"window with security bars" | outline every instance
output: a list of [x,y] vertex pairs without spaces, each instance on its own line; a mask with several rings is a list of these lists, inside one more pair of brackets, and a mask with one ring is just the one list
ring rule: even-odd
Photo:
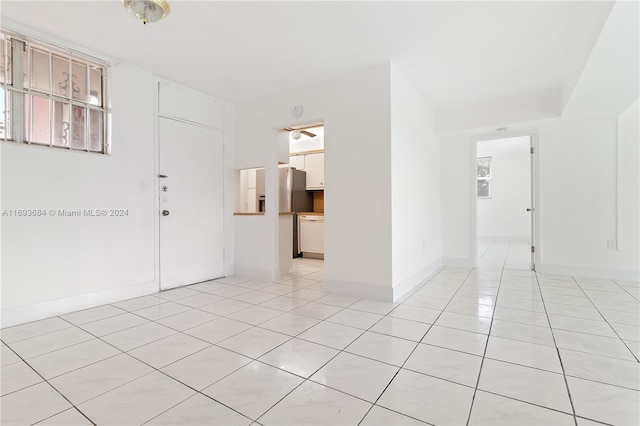
[[106,93],[108,68],[106,64],[94,59],[15,35],[0,28],[0,140],[99,153],[108,153]]

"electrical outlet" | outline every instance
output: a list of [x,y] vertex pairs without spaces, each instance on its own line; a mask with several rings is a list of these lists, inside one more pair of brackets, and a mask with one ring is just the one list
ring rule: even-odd
[[614,240],[607,240],[607,248],[610,250],[616,250],[617,248],[617,242]]

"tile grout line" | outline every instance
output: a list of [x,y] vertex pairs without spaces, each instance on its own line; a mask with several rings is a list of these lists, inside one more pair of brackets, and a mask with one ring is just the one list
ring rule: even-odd
[[[416,344],[413,349],[406,358],[402,365],[398,369],[395,374],[377,398],[375,402],[369,408],[360,422],[362,422],[370,412],[374,406],[383,407],[376,404],[378,401],[398,374],[404,367],[407,361],[419,346],[424,338],[444,312],[447,307],[451,303],[458,293],[464,286],[464,281],[466,281],[473,272],[474,270],[478,271],[478,268],[472,268],[458,288],[450,298],[444,308],[440,312],[440,313],[429,327],[427,331],[423,335],[420,341],[416,342],[408,339],[404,339],[400,337],[395,336],[377,332],[372,330],[373,327],[385,318],[390,317],[390,313],[402,304],[400,304],[392,309],[391,311],[386,314],[381,316],[374,324],[365,329],[358,328],[359,330],[363,330],[358,336],[343,348],[339,350],[336,354],[317,369],[308,378],[301,376],[296,375],[298,374],[287,372],[288,373],[300,377],[303,379],[301,383],[280,399],[275,404],[262,414],[258,418],[262,417],[293,392],[298,388],[308,381],[312,383],[318,383],[310,379],[311,376],[324,367],[343,352],[350,354],[346,349],[357,340],[361,338],[364,334],[370,332],[392,337],[408,341]],[[189,329],[182,330],[178,330],[160,323],[158,321],[177,315],[181,314],[182,312],[175,313],[170,315],[166,317],[159,318],[152,320],[137,314],[133,311],[123,310],[123,314],[126,313],[130,313],[146,320],[171,329],[177,332],[145,344],[136,348],[133,348],[126,352],[116,347],[120,352],[136,359],[138,359],[127,353],[138,348],[146,346],[168,337],[177,335],[179,333],[186,336],[192,337],[196,339],[200,340],[208,344],[208,346],[200,350],[190,354],[186,355],[179,359],[174,361],[168,365],[172,364],[199,352],[215,346],[241,355],[246,356],[234,351],[217,345],[217,343],[212,343],[186,333],[184,332]],[[299,335],[321,323],[325,322],[335,324],[345,325],[346,324],[335,323],[331,323],[330,318],[347,309],[357,310],[350,307],[358,302],[357,300],[349,305],[345,306],[327,304],[328,306],[332,306],[340,309],[333,314],[325,318],[321,319],[310,317],[319,322],[302,331],[294,336],[284,333],[277,331],[266,329],[279,334],[283,334],[289,338],[284,342],[265,353],[256,358],[249,357],[252,361],[256,361],[262,364],[272,366],[258,359],[270,352],[277,349],[288,342],[298,337]],[[241,414],[244,417],[251,418],[241,413],[226,405],[203,393],[173,377],[164,372],[159,369],[152,366],[141,360],[138,360],[144,364],[149,366],[155,371],[157,371],[174,380],[195,391],[197,393],[191,396],[190,396],[184,400],[177,403],[161,413],[152,418],[155,418],[170,410],[176,406],[193,397],[198,393],[212,400],[217,402],[230,409],[237,413]],[[246,331],[257,328],[261,329],[265,329],[261,325],[271,320],[282,316],[287,313],[291,313],[291,310],[287,311],[281,311],[280,314],[273,318],[269,319],[257,324],[247,323],[243,321],[234,319],[232,320],[241,322],[250,326],[250,328],[242,331],[226,338],[218,342],[219,343],[238,335]],[[492,314],[491,321],[489,332],[487,335],[487,342],[485,343],[485,347],[481,365],[479,372],[469,413],[469,420],[471,415],[474,399],[475,401],[475,396],[479,382],[482,369],[482,365],[486,357],[486,353],[488,346],[488,341],[490,336],[491,330],[493,323],[493,316]],[[501,285],[504,280],[504,276],[506,265],[508,259],[505,259],[503,266],[501,270],[501,276],[500,281],[498,287],[498,291],[496,295],[496,302],[493,307],[493,314],[497,306],[497,300]],[[566,374],[564,371],[564,367],[562,364],[562,360],[560,357],[559,349],[555,341],[555,336],[553,336],[555,348],[560,360],[561,365],[563,369],[563,374],[567,388],[568,393],[569,391]],[[341,390],[319,383],[320,385],[325,386],[330,389],[334,390],[338,392],[358,399],[366,402],[371,403],[357,396],[348,393]],[[163,301],[158,304],[143,308],[137,309],[140,310],[155,306],[159,306],[165,303],[170,302],[180,304],[178,299],[173,300],[171,299],[164,299],[157,297]],[[233,312],[227,315],[232,315],[243,310],[248,309],[252,306],[261,306],[261,304],[265,302],[257,303],[245,302],[241,300],[239,301],[251,305],[239,310],[240,311]],[[374,360],[374,361],[379,362],[396,367],[396,365],[390,364],[384,361],[377,360],[363,355],[353,354],[352,355]],[[50,384],[48,380],[44,379],[34,368],[18,355],[18,357],[41,377],[42,377],[44,381]],[[577,422],[577,418],[571,397],[569,392],[569,396],[572,406],[574,422]],[[224,318],[231,319],[226,315],[221,315],[211,320],[207,321],[201,325],[214,321],[220,318]],[[199,307],[194,307],[187,305],[180,305],[185,306],[189,309],[183,312],[188,312],[192,310],[200,311]],[[537,406],[555,411],[562,412],[562,411],[552,409],[526,401],[520,401],[532,405]],[[82,342],[73,344],[64,348],[60,348],[52,351],[46,353],[50,353],[70,347],[81,344],[86,342]],[[547,317],[547,321],[550,325],[549,313],[547,312],[546,305],[543,300],[544,309]],[[267,301],[275,299],[281,297],[287,297],[289,296],[271,293],[275,296]],[[238,300],[233,297],[219,296],[224,300]],[[400,412],[384,407],[384,409],[388,410],[413,418],[404,413]],[[107,392],[109,392],[134,381],[139,379],[139,377],[113,389]],[[307,300],[305,304],[313,302],[321,304],[326,304],[322,302],[318,302],[316,298],[315,300]],[[431,280],[422,284],[416,291],[426,287]],[[536,281],[538,286],[538,290],[541,294],[541,285],[537,278],[537,273],[536,275]],[[71,324],[71,327],[75,327],[82,330],[86,332],[86,330],[82,329],[81,325]],[[104,341],[101,337],[96,336],[91,333],[89,333],[98,339],[112,346],[109,342]],[[220,380],[234,373],[242,367],[240,367],[233,371],[222,378],[218,380]],[[87,367],[94,364],[98,363],[104,360],[100,360],[79,368]],[[249,289],[247,293],[254,291],[258,291],[263,292],[259,289]],[[108,317],[102,318],[88,323],[93,322],[114,317],[112,316]],[[233,286],[240,286],[240,284],[229,284],[223,283],[224,285]],[[201,293],[206,294],[213,294],[203,291],[199,290],[195,290]],[[331,347],[311,341],[312,343],[321,345],[326,347],[331,348]],[[456,350],[448,348],[446,349],[457,351],[455,352],[467,353],[465,352]],[[305,288],[301,288],[293,287],[297,290],[292,291],[294,292]],[[443,379],[438,378],[438,379],[447,381],[453,383],[460,384],[458,383]],[[15,352],[9,345],[5,345],[13,352]],[[105,306],[114,306],[119,309],[123,309],[113,305],[102,305]],[[359,312],[371,313],[376,314],[368,311],[358,311]],[[68,323],[70,322],[64,318],[59,318],[63,320]],[[428,375],[429,374],[419,373],[426,376],[437,377]],[[62,393],[56,389],[56,391],[62,395],[66,399]],[[584,291],[578,283],[578,285],[584,294]],[[605,320],[611,328],[611,324],[605,319]],[[616,334],[620,340],[622,340],[620,337],[616,331]],[[75,408],[77,409],[76,405],[70,404]],[[219,381],[217,381],[206,387],[208,387]],[[193,328],[199,326],[197,325],[188,329]],[[588,300],[593,304],[590,299],[589,299],[587,295]],[[468,315],[463,313],[459,313],[462,315]],[[596,308],[601,315],[603,314]],[[201,311],[203,312],[212,313],[207,311]],[[414,370],[405,369],[409,371],[413,371]],[[519,400],[515,398],[511,398],[519,401]],[[454,327],[446,327],[449,328],[456,328]],[[102,394],[95,397],[97,397],[105,394]],[[422,306],[415,306],[419,308]],[[152,420],[150,418],[147,422]],[[247,286],[242,288],[248,288]],[[189,295],[184,297],[190,297]],[[406,306],[412,306],[411,304]],[[413,321],[412,319],[407,321]],[[129,328],[135,328],[135,326]],[[123,329],[118,331],[124,331]],[[34,338],[39,336],[33,336]],[[28,340],[27,338],[22,340]],[[151,296],[158,297],[154,295]],[[147,376],[144,375],[140,377]],[[58,413],[53,415],[60,414]],[[576,279],[572,277],[574,280]],[[552,330],[554,329],[550,327]],[[106,358],[105,360],[110,358]],[[81,414],[85,414],[81,412]]]
[[577,419],[576,411],[568,381],[563,360],[559,349],[560,349],[557,345],[554,329],[551,324],[547,307],[546,303],[544,303],[544,295],[540,286],[540,282],[538,278],[538,274],[535,272],[536,279],[540,293],[542,298],[545,315],[550,329],[558,358],[562,371],[562,373],[569,400],[573,414],[573,420],[575,425],[578,426]]
[[[478,374],[469,409],[469,413],[467,417],[466,425],[468,426],[471,418],[480,380],[488,347],[496,309],[500,293],[500,289],[504,275],[504,267],[506,264],[509,250],[508,248],[504,261],[502,268],[501,267],[500,279],[496,293],[496,297],[493,308],[492,313],[490,324],[482,358],[479,369]],[[509,248],[510,248],[511,243],[509,243]]]
[[[357,356],[361,356],[364,358],[370,359],[374,361],[383,363],[394,367],[398,367],[396,365],[365,356],[351,353],[346,350],[347,347],[358,339],[367,332],[368,332],[378,333],[371,330],[371,328],[385,317],[388,317],[391,312],[393,312],[393,310],[387,314],[383,316],[371,326],[367,329],[359,329],[364,331],[350,343],[346,346],[330,359],[326,362],[307,378],[306,378],[302,376],[298,376],[297,374],[289,372],[285,370],[282,370],[290,374],[293,374],[304,379],[303,382],[282,398],[277,402],[268,410],[263,415],[267,413],[269,411],[283,399],[300,386],[304,383],[304,382],[309,381],[313,383],[319,383],[310,379],[310,377],[318,371],[325,366],[332,360],[343,352]],[[298,336],[303,333],[305,332],[303,331],[299,333],[297,334],[299,335],[294,336],[286,342],[291,341],[293,338],[297,338],[305,341],[323,346],[332,349],[337,349],[330,346],[325,345],[321,343],[316,342],[299,337]],[[370,402],[361,398],[357,396],[336,388],[326,385],[322,385],[349,396],[359,399],[368,403],[370,403]],[[394,376],[387,385],[376,401],[373,405],[377,405],[377,401],[384,392],[391,382],[402,368],[404,368],[404,364],[406,363],[406,359],[403,364],[399,369]],[[562,413],[564,413],[564,412],[547,407],[529,402],[527,401],[520,401],[522,402],[531,405],[539,406],[539,407]],[[350,305],[346,307],[342,307],[342,309],[334,314],[324,319],[321,319],[319,323],[317,325],[324,321],[332,322],[328,320],[333,316],[336,315],[344,310],[349,308]],[[440,380],[442,380],[455,384],[460,385],[460,383],[455,382],[427,374],[418,372],[420,374],[422,374],[430,377],[434,377]],[[455,296],[455,295],[464,284],[464,281],[459,287],[455,294],[450,298],[450,302]],[[414,341],[390,335],[390,337],[393,337],[408,341],[409,342],[414,342]],[[271,365],[264,362],[256,358],[255,361],[271,366]],[[546,371],[548,370],[546,370],[533,367],[526,366],[524,367],[533,368],[537,370]],[[410,353],[413,353],[420,343],[420,341],[416,342],[416,346],[412,352]],[[447,349],[462,353],[466,353],[467,352],[446,348]],[[421,288],[425,287],[428,283],[424,283],[421,287]],[[232,350],[231,351],[239,354],[240,355],[247,356]],[[259,326],[262,324],[260,324],[253,326],[256,327],[263,328]],[[472,269],[467,276],[468,277],[473,271]],[[395,411],[386,407],[382,407],[384,408],[393,411]],[[521,365],[510,362],[509,361],[510,364],[519,365]],[[273,350],[277,349],[280,345],[272,349]],[[370,313],[372,312],[364,311],[360,312]],[[345,324],[335,323],[334,324],[344,325]],[[401,413],[399,414],[406,415],[405,413]],[[310,327],[308,328],[312,328],[316,325]],[[412,371],[414,370],[407,369],[407,370]],[[444,308],[441,313],[444,312]],[[435,324],[429,324],[432,326]],[[425,334],[425,336],[428,332],[428,330]],[[396,308],[401,305],[399,304]],[[264,354],[260,356],[263,356],[267,353]],[[377,334],[382,334],[384,333],[379,333]],[[485,350],[486,352],[486,348],[485,346]],[[410,358],[411,354],[409,354]],[[371,409],[373,406],[369,408]],[[287,342],[282,343],[284,344]],[[445,307],[446,310],[446,307],[448,304]],[[489,335],[486,336],[489,337]],[[437,317],[436,320],[437,322]]]
[[[636,361],[636,362],[640,362],[637,355],[630,349],[628,344],[623,340],[615,329],[610,323],[597,306],[591,299],[582,287],[579,282],[572,277],[578,287],[593,306],[593,307],[598,313],[610,328],[613,332],[624,345],[631,354]],[[598,354],[593,354],[596,355]]]
[[[356,337],[342,349],[338,350],[338,352],[327,361],[318,368],[311,374],[307,377],[300,376],[285,370],[281,370],[289,374],[293,374],[303,379],[301,383],[299,384],[277,401],[270,407],[264,412],[254,420],[257,422],[264,416],[268,413],[282,401],[288,396],[290,395],[304,384],[308,382],[318,384],[318,383],[310,379],[316,373],[323,368],[330,362],[344,352],[345,348],[354,342],[367,332],[366,328],[361,334]],[[370,404],[370,402],[356,396],[337,389],[331,387],[327,385],[321,385],[347,395],[364,401]],[[257,362],[260,362],[266,365],[270,365],[256,359]],[[262,356],[278,348],[274,348],[263,355]],[[317,325],[327,320],[325,319],[320,321]],[[338,312],[340,312],[347,308],[345,308]],[[311,342],[311,343],[319,344],[315,342]],[[337,350],[335,347],[331,349]],[[291,340],[297,337],[292,337]],[[316,326],[312,326],[312,328]],[[299,333],[302,334],[303,332]]]
[[[4,345],[10,350],[18,357],[33,371],[43,380],[40,383],[45,383],[53,389],[63,398],[75,409],[93,425],[96,426],[96,423],[92,421],[89,417],[72,402],[56,387],[51,383],[39,372],[21,356],[6,344]],[[66,408],[59,412],[55,413],[50,416],[43,419],[38,420],[37,423],[41,422],[64,412],[70,408]],[[39,383],[26,387],[20,390],[35,386]]]
[[[217,402],[245,417],[248,417],[243,414],[232,408],[227,406],[221,402],[214,399],[205,394],[203,394],[196,389],[169,375],[163,371],[134,356],[129,353],[131,351],[145,346],[156,342],[165,338],[173,336],[179,333],[184,334],[179,331],[170,335],[131,349],[127,351],[121,349],[107,341],[103,340],[100,336],[97,336],[83,329],[82,330],[93,336],[97,339],[121,352],[111,357],[110,357],[91,363],[79,368],[60,375],[55,377],[59,377],[72,372],[101,362],[119,355],[125,355],[130,357],[150,367],[153,371],[147,373],[119,385],[114,388],[93,397],[86,400],[81,403],[82,404],[102,396],[113,391],[129,384],[133,382],[156,372],[160,373],[169,378],[176,381],[200,394]],[[97,425],[91,419],[74,404],[61,392],[52,384],[46,379],[33,367],[25,360],[16,353],[25,363],[41,377],[42,377],[45,382],[51,386],[85,417],[94,425]],[[177,362],[187,357],[196,353],[204,350],[212,346],[218,346],[209,342],[199,339],[204,342],[209,344],[209,346],[193,353],[185,356],[173,362]],[[167,410],[165,412],[174,407],[189,399],[194,395],[180,401],[171,407]],[[72,327],[78,328],[82,329],[76,325],[71,323],[64,318],[60,317],[59,318],[71,324]],[[242,367],[238,368],[227,375],[228,376]],[[146,319],[151,322],[155,322],[156,321]],[[65,348],[67,348],[76,345],[71,345]],[[151,420],[152,419],[148,419],[145,423]],[[56,351],[51,351],[47,353],[55,352]],[[196,338],[195,336],[189,336]],[[229,349],[223,348],[221,348],[227,350]],[[41,421],[47,419],[42,419]],[[14,350],[10,348],[12,351]],[[8,345],[5,346],[9,347]]]
[[637,301],[640,302],[640,297],[636,296],[629,291],[626,287],[618,283],[618,281],[625,281],[623,280],[617,280],[613,279],[612,281],[626,293],[631,297]]
[[[265,415],[279,403],[285,398],[301,386],[308,381],[314,383],[319,384],[311,379],[312,376],[327,365],[330,362],[341,354],[345,353],[356,356],[360,356],[361,355],[356,355],[346,351],[345,349],[352,344],[366,333],[371,330],[371,328],[381,321],[395,310],[398,306],[402,306],[399,304],[386,314],[381,316],[377,321],[366,329],[361,329],[362,333],[355,338],[330,359],[327,361],[313,373],[309,375],[309,378],[304,377],[303,382],[293,389],[279,400],[259,417],[255,420],[257,421],[263,416]],[[402,368],[391,364],[385,363],[386,364],[398,368],[396,372],[376,399],[376,400],[365,414],[358,424],[362,422],[371,409],[376,405],[379,399]],[[350,394],[346,392],[332,387],[325,384],[324,385],[320,385],[325,386],[328,388],[371,404],[371,402],[363,399],[355,395]],[[322,322],[327,321],[333,316],[343,311],[348,308],[343,308],[343,309],[320,321]],[[418,346],[420,342],[417,342],[413,350],[407,358],[408,359]],[[427,285],[429,281],[427,281],[419,288],[422,288]],[[317,342],[308,341],[312,343],[318,344]],[[377,362],[383,362],[378,360],[373,360]],[[406,359],[402,364],[406,363]],[[427,334],[428,330],[423,336]],[[344,325],[343,323],[338,325]],[[307,340],[301,338],[301,340]],[[367,356],[362,358],[368,358]],[[323,345],[330,348],[329,346]],[[337,350],[336,348],[332,348],[333,349]],[[352,305],[356,303],[355,301]],[[312,326],[311,328],[316,327]],[[303,332],[299,333],[302,334]],[[363,311],[369,313],[369,312]]]
[[[405,364],[419,346],[424,338],[435,324],[460,289],[473,271],[473,267],[467,274],[465,278],[458,287],[447,303],[429,327],[426,332],[425,332],[401,365],[382,391],[378,396],[373,404],[358,424],[362,422],[371,409],[375,406],[378,406],[387,409],[389,408],[378,405],[378,402],[384,394],[393,381],[404,367]],[[433,280],[429,280],[419,287],[413,294],[416,294],[420,290],[428,285]],[[399,306],[403,304],[399,304],[386,315],[387,316]],[[409,417],[411,417],[404,413],[399,413]],[[406,369],[410,372],[414,370]],[[456,383],[450,381],[446,380],[451,383]],[[431,424],[426,422],[424,423]]]
[[[308,381],[315,383],[317,383],[307,378],[272,366],[263,361],[259,360],[259,358],[277,349],[288,342],[298,337],[297,336],[327,320],[329,318],[347,309],[346,307],[338,307],[341,309],[336,312],[328,317],[323,319],[319,319],[319,322],[294,336],[285,335],[290,338],[289,339],[273,348],[256,358],[249,357],[254,361],[285,372],[285,373],[294,375],[303,379],[301,383],[299,384],[277,401],[270,407],[266,411],[256,418],[251,420],[256,422],[265,415],[285,398],[301,386]],[[310,377],[318,371],[343,352],[343,350],[339,350],[335,355],[328,360],[317,369],[308,377]],[[232,374],[240,369],[244,367],[243,366],[226,375],[226,376],[207,386],[209,387]],[[366,330],[362,330],[362,333],[352,340],[347,346],[348,346],[364,334],[368,330],[364,329]],[[270,320],[268,320],[252,327],[263,329],[260,325]],[[243,356],[247,356],[223,347],[223,349],[229,350]],[[336,349],[325,345],[321,345],[327,347],[335,350]],[[345,392],[333,389],[339,392],[347,394]],[[283,312],[283,314],[291,312],[289,311]],[[353,397],[356,397],[352,395],[346,394]],[[319,344],[315,342],[311,342],[311,343]],[[357,303],[357,301],[352,303],[352,304]],[[213,345],[220,347],[216,344]],[[311,302],[309,300],[307,304]],[[334,306],[333,304],[328,306]],[[228,340],[224,339],[221,341]],[[316,317],[312,319],[317,319]],[[278,334],[283,334],[282,332]],[[304,338],[300,340],[305,340]],[[329,386],[326,387],[330,388]]]
[[[161,374],[170,379],[175,381],[192,390],[218,403],[247,418],[250,418],[229,406],[207,395],[187,384],[163,371],[160,369],[184,359],[194,354],[215,346],[221,349],[221,347],[194,336],[189,336],[198,339],[210,345],[200,350],[185,356],[175,361],[160,368],[155,367],[129,353],[131,351],[151,344],[168,337],[174,336],[178,334],[186,334],[179,331],[173,334],[134,348],[124,351],[109,342],[105,341],[98,336],[93,335],[98,339],[120,351],[121,353],[130,357],[138,361],[152,369],[152,371],[128,381],[114,388],[102,393],[82,402],[82,404],[109,393],[116,390],[144,377],[148,376],[156,372]],[[148,422],[196,395],[194,394],[178,402],[161,413],[145,421],[143,424]],[[244,366],[242,366],[218,380],[218,381],[237,371]],[[102,361],[98,361],[88,365],[92,365]],[[241,332],[229,337],[229,338],[241,333]],[[155,323],[152,319],[148,321]],[[96,424],[92,421],[94,425]]]

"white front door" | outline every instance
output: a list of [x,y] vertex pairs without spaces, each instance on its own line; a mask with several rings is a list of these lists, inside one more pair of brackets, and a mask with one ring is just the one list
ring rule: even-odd
[[208,128],[171,119],[159,117],[159,136],[160,234],[160,289],[166,289],[208,280],[223,276],[223,133]]

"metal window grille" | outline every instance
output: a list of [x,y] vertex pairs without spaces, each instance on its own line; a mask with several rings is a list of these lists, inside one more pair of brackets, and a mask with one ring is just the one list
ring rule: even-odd
[[0,139],[12,142],[47,146],[72,150],[109,154],[110,149],[108,129],[109,112],[107,92],[109,67],[106,63],[93,58],[63,49],[0,29]]

